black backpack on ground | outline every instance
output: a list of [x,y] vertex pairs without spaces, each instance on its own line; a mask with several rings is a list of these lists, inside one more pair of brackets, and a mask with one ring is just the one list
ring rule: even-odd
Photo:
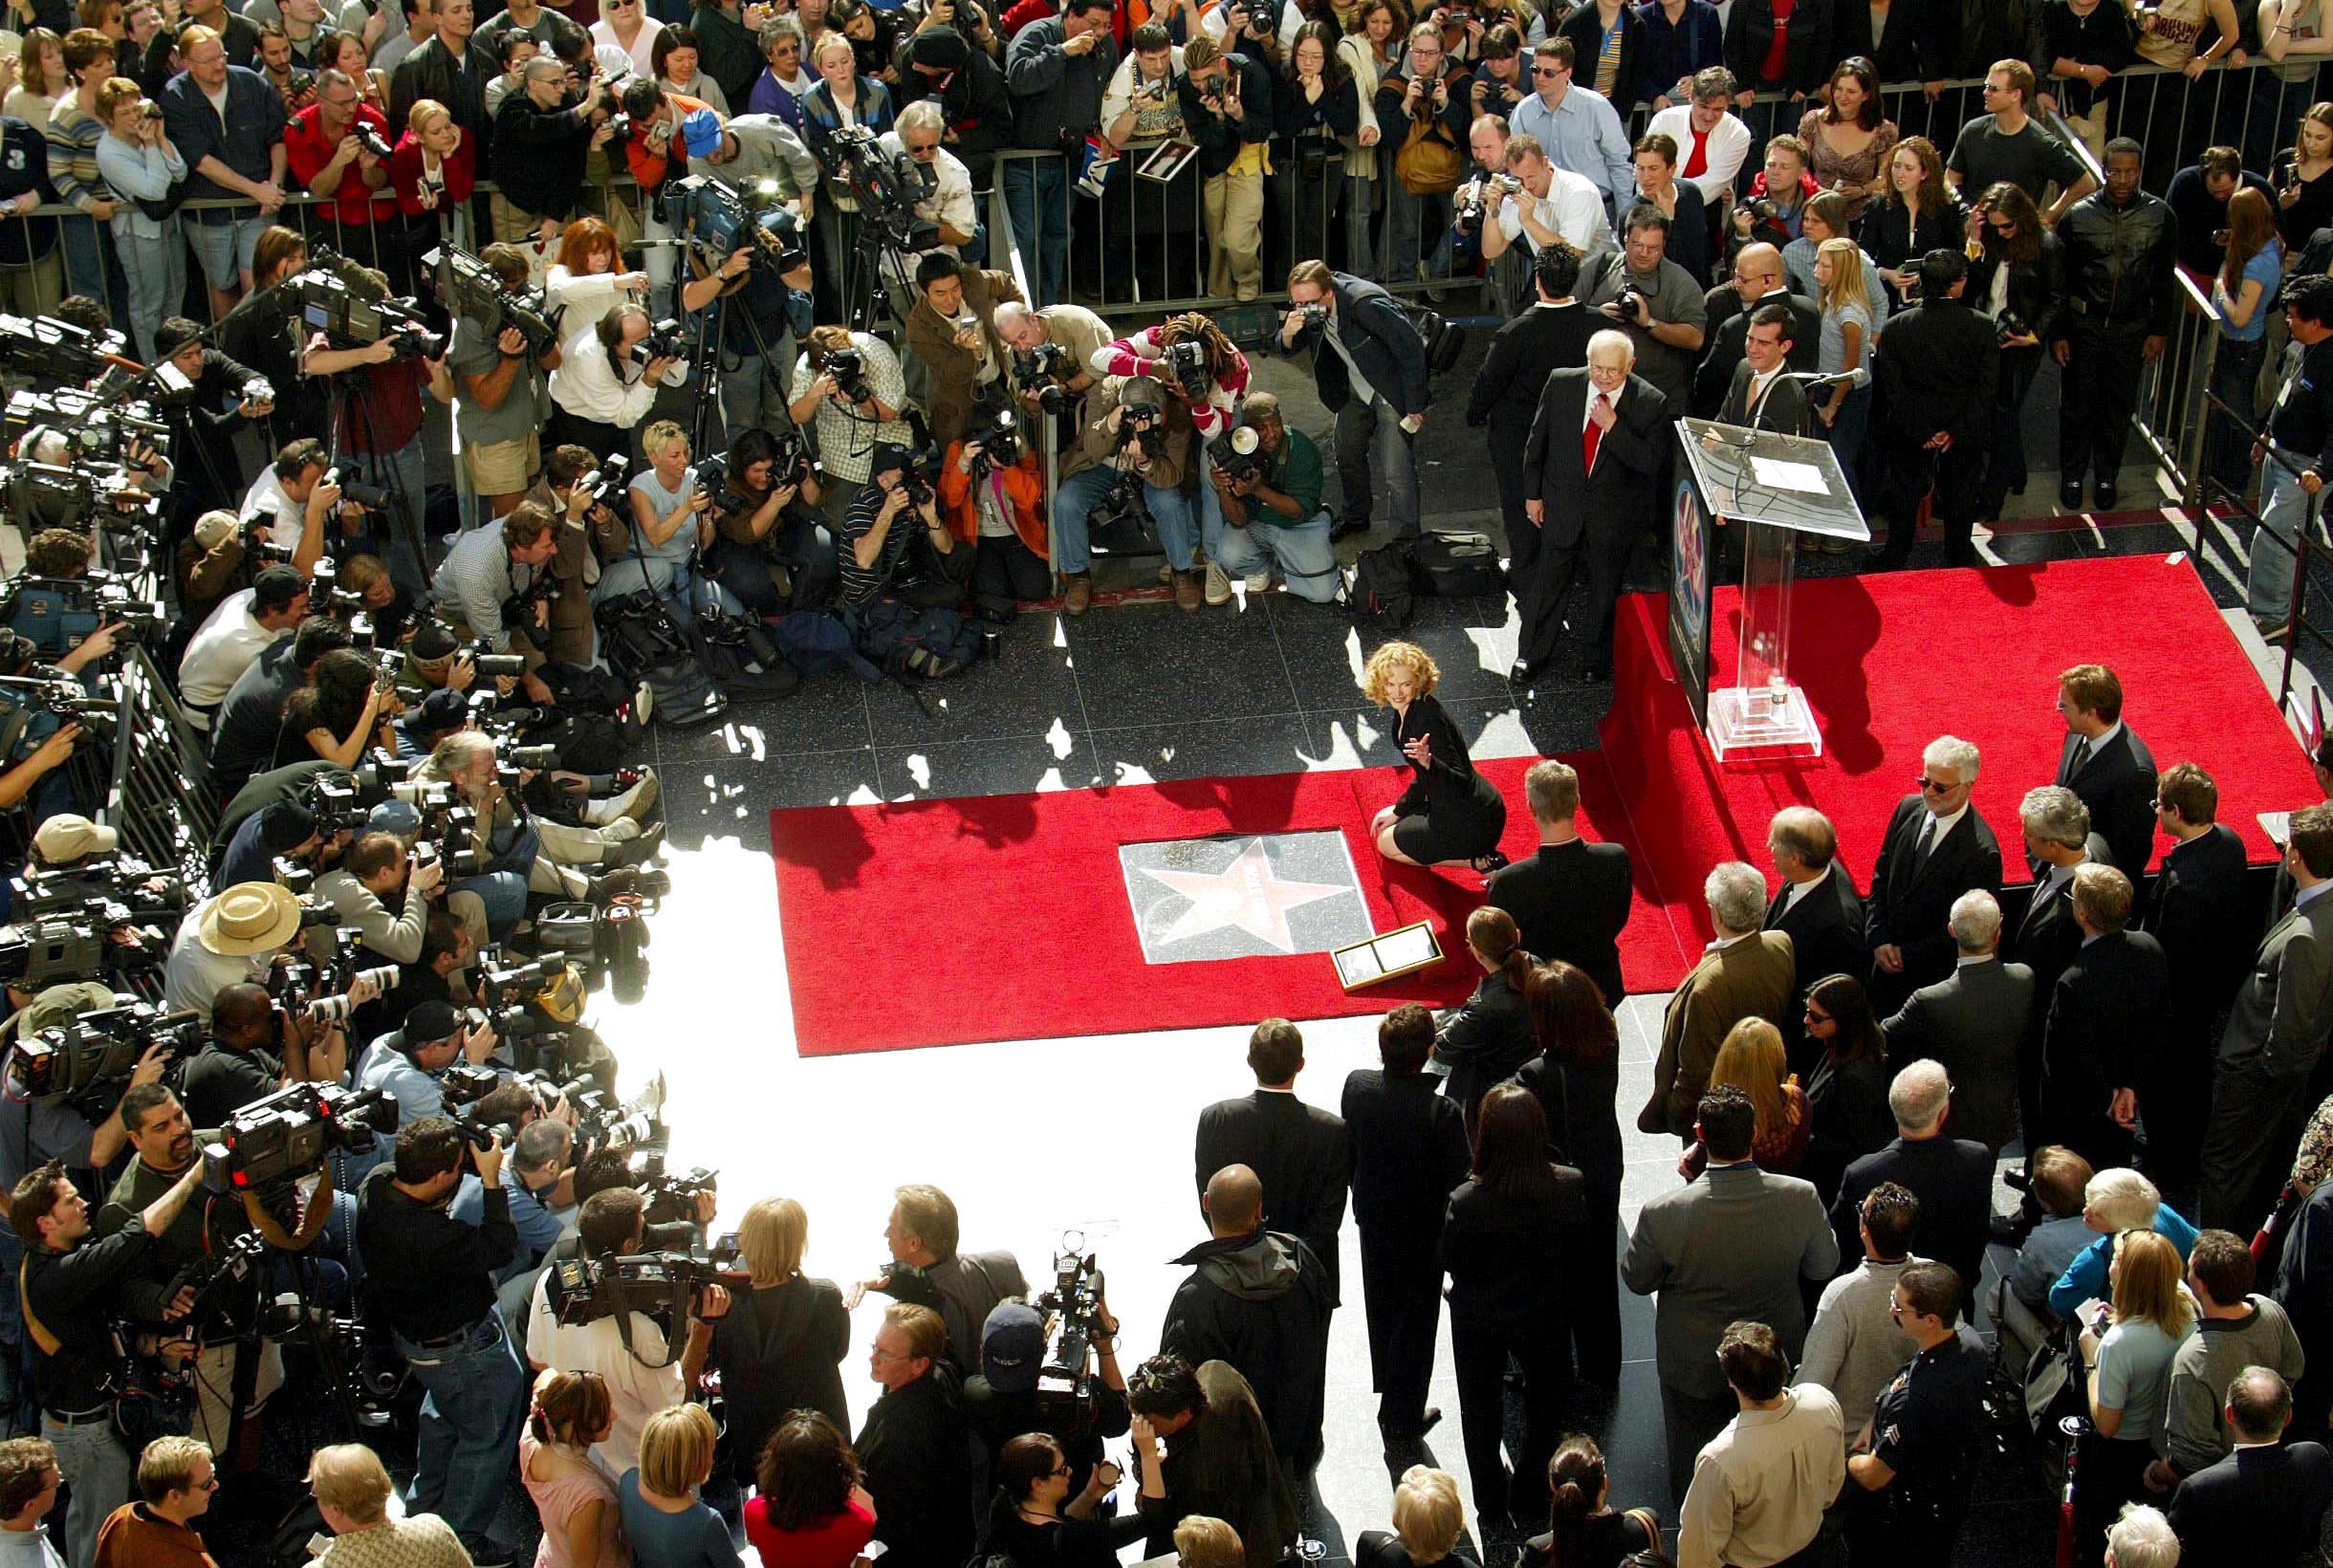
[[930,681],[950,678],[964,673],[980,656],[982,642],[960,612],[947,607],[917,608],[898,599],[881,598],[859,612],[857,637],[860,653],[889,674]]
[[1415,568],[1410,546],[1401,540],[1363,553],[1357,557],[1347,595],[1348,607],[1357,627],[1365,633],[1392,635],[1407,629],[1415,618],[1414,582]]
[[607,662],[622,681],[650,687],[652,720],[666,727],[685,730],[701,728],[721,720],[729,700],[708,672],[692,639],[675,621],[655,592],[644,588],[602,601],[594,611]]
[[706,668],[721,690],[732,700],[765,700],[790,696],[800,685],[799,671],[783,657],[766,628],[756,621],[731,615],[713,607],[699,610],[696,629]]
[[1417,542],[1413,556],[1417,585],[1423,592],[1439,597],[1471,597],[1501,593],[1504,585],[1497,552],[1487,534],[1472,532],[1428,534]]

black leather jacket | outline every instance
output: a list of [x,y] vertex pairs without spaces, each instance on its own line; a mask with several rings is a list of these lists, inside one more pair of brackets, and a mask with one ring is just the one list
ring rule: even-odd
[[2176,224],[2172,208],[2163,200],[2140,191],[2126,207],[2110,207],[2102,190],[2077,201],[2058,223],[2057,236],[2064,250],[2066,311],[2058,320],[2056,338],[2068,338],[2082,327],[2097,330],[2144,326],[2150,335],[2169,335],[2175,318],[2177,296],[2171,276],[2176,258]]

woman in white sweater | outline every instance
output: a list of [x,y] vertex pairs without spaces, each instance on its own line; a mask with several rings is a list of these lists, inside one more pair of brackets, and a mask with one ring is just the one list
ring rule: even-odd
[[96,117],[105,127],[95,151],[99,171],[117,200],[110,229],[128,285],[132,334],[142,359],[155,360],[155,330],[184,295],[185,251],[178,216],[148,217],[138,204],[164,200],[173,185],[187,178],[187,164],[167,137],[161,116],[133,81],[116,76],[98,88],[95,102]]

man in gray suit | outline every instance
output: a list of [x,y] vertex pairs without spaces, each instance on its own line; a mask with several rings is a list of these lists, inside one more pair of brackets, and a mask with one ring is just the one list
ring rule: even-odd
[[1709,1158],[1703,1177],[1646,1204],[1622,1263],[1622,1279],[1637,1295],[1656,1294],[1656,1342],[1672,1497],[1681,1501],[1691,1480],[1695,1457],[1737,1412],[1715,1351],[1729,1324],[1740,1318],[1767,1323],[1795,1361],[1802,1349],[1806,1327],[1800,1280],[1826,1283],[1837,1270],[1838,1243],[1814,1187],[1804,1180],[1764,1172],[1752,1162],[1755,1110],[1742,1090],[1728,1084],[1701,1095],[1695,1130]]
[[2323,896],[2333,889],[2333,804],[2316,804],[2293,814],[2284,865],[2296,887],[2294,905],[2271,926],[2240,989],[2221,1037],[2214,1068],[2212,1113],[2202,1152],[2202,1215],[2205,1226],[2248,1234],[2265,1215],[2313,1101],[2305,1092],[2333,1023],[2333,901]]
[[1930,1057],[1943,1064],[1954,1086],[1952,1124],[1955,1134],[1984,1143],[1995,1156],[2017,1133],[2017,1056],[2033,1002],[2035,978],[2028,965],[2002,962],[1998,955],[2002,916],[1994,895],[1977,888],[1962,895],[1951,906],[1949,925],[1957,951],[1957,967],[1950,979],[1917,990],[1884,1026],[1891,1055],[1909,1060]]

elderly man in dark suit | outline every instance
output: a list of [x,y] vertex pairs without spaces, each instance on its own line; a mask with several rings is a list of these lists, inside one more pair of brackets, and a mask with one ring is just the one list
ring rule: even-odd
[[1251,1167],[1263,1185],[1263,1220],[1271,1229],[1301,1237],[1319,1258],[1328,1281],[1330,1305],[1337,1305],[1339,1236],[1345,1211],[1348,1153],[1344,1123],[1335,1115],[1298,1100],[1294,1081],[1304,1065],[1301,1034],[1290,1020],[1276,1018],[1261,1021],[1253,1032],[1247,1059],[1259,1086],[1251,1096],[1214,1102],[1200,1113],[1195,1143],[1195,1183],[1202,1195],[1214,1172],[1234,1164]]
[[1753,1015],[1777,1024],[1796,994],[1794,954],[1789,936],[1761,928],[1765,892],[1763,876],[1745,862],[1732,861],[1715,866],[1705,882],[1705,898],[1716,934],[1700,962],[1672,994],[1665,1013],[1661,1047],[1652,1077],[1653,1090],[1637,1122],[1640,1132],[1669,1131],[1690,1143],[1695,1108],[1702,1097],[1719,1047],[1735,1023]]
[[1589,678],[1609,677],[1617,599],[1628,554],[1652,524],[1654,486],[1662,469],[1668,414],[1661,392],[1634,372],[1635,351],[1625,335],[1607,328],[1590,338],[1585,369],[1559,369],[1548,380],[1526,444],[1524,465],[1526,523],[1541,531],[1541,558],[1528,590],[1513,680],[1524,684],[1551,667],[1563,625],[1562,607],[1584,564],[1589,579]]
[[2202,1153],[2202,1219],[2210,1227],[2249,1234],[2268,1212],[2304,1119],[2314,1105],[2307,1089],[2333,1025],[2333,902],[2324,897],[2333,879],[2333,804],[2320,804],[2294,813],[2284,861],[2296,887],[2294,905],[2266,932],[2221,1036],[2214,1071],[2212,1111]]
[[[1767,907],[1764,926],[1792,938],[1799,997],[1815,982],[1838,972],[1867,980],[1870,957],[1864,943],[1865,907],[1837,852],[1837,834],[1827,817],[1810,807],[1795,806],[1779,810],[1770,823],[1767,845],[1781,884]],[[1807,1073],[1802,1010],[1793,1005],[1780,1025],[1795,1071]]]
[[1781,304],[1792,316],[1787,358],[1789,369],[1812,373],[1819,368],[1821,316],[1816,305],[1787,289],[1787,272],[1778,248],[1761,241],[1742,248],[1733,258],[1732,279],[1710,289],[1705,296],[1709,348],[1695,375],[1690,411],[1704,418],[1714,417],[1746,353],[1746,336],[1752,314],[1763,304]]
[[1540,531],[1527,522],[1523,456],[1530,429],[1550,374],[1583,362],[1592,330],[1590,313],[1574,297],[1581,262],[1580,252],[1561,243],[1540,250],[1532,264],[1537,303],[1500,327],[1472,383],[1465,418],[1470,426],[1489,425],[1490,460],[1498,489],[1509,555],[1510,586],[1519,606],[1537,563]]
[[2149,750],[2122,720],[2123,691],[2116,674],[2103,665],[2091,664],[2073,666],[2060,676],[2057,706],[2067,729],[2056,782],[2074,791],[2089,809],[2094,825],[2107,842],[2113,863],[2136,883],[2143,878],[2152,858],[2156,825],[2154,805],[2157,772]]
[[1532,765],[1524,776],[1526,800],[1541,837],[1537,854],[1495,871],[1486,885],[1486,903],[1510,914],[1516,921],[1523,948],[1544,963],[1560,960],[1581,969],[1599,986],[1607,1008],[1617,1008],[1624,990],[1616,942],[1633,907],[1630,854],[1624,845],[1586,841],[1576,825],[1580,788],[1576,772],[1560,760],[1545,759]]
[[1789,354],[1794,346],[1793,334],[1798,330],[1794,313],[1784,304],[1771,302],[1760,305],[1748,316],[1743,359],[1735,367],[1728,389],[1714,417],[1722,424],[1796,436],[1804,434],[1807,401],[1803,382],[1790,377]]
[[1895,1075],[1887,1096],[1899,1136],[1887,1145],[1848,1165],[1830,1213],[1842,1249],[1842,1260],[1851,1265],[1861,1258],[1859,1229],[1863,1199],[1881,1184],[1892,1182],[1910,1191],[1920,1202],[1912,1251],[1951,1266],[1960,1276],[1965,1299],[1973,1300],[1988,1238],[1994,1174],[1993,1153],[1978,1142],[1951,1136],[1947,1122],[1954,1108],[1954,1084],[1939,1062],[1914,1059]]
[[1955,1133],[1983,1143],[1995,1157],[2017,1133],[2018,1105],[2015,1090],[2017,1053],[2034,1002],[2034,974],[2026,965],[2003,962],[1999,955],[2001,911],[1993,894],[1973,889],[1953,903],[1949,925],[1957,952],[1955,969],[1950,978],[1915,991],[1884,1026],[1891,1054],[1911,1059],[1931,1058],[1942,1064],[1954,1085],[1953,1126]]
[[2128,878],[2112,866],[2086,863],[2074,873],[2073,908],[2084,940],[2060,976],[2049,1001],[2042,1054],[2042,1108],[2044,1135],[2078,1151],[2099,1168],[2128,1165],[2143,1086],[2151,1083],[2170,1015],[2170,985],[2168,964],[2154,937],[2126,928],[2136,897]]
[[1424,1070],[1436,1039],[1433,1017],[1423,1006],[1405,1003],[1381,1021],[1378,1034],[1382,1069],[1355,1069],[1344,1082],[1341,1105],[1346,1134],[1353,1210],[1359,1232],[1373,1386],[1380,1397],[1378,1421],[1388,1452],[1420,1441],[1440,1415],[1426,1405],[1441,1307],[1438,1246],[1450,1192],[1465,1178],[1471,1158],[1461,1112]]
[[1372,456],[1388,491],[1395,538],[1415,538],[1420,533],[1421,491],[1410,442],[1431,406],[1427,346],[1416,325],[1388,292],[1365,279],[1332,272],[1322,261],[1300,261],[1289,273],[1290,308],[1277,338],[1282,354],[1292,354],[1312,340],[1316,386],[1322,404],[1336,416],[1336,461],[1344,500],[1342,519],[1332,527],[1332,539],[1363,532],[1371,525]]
[[1681,1501],[1692,1478],[1695,1456],[1737,1413],[1715,1352],[1728,1326],[1738,1318],[1761,1322],[1772,1328],[1794,1362],[1803,1348],[1806,1324],[1801,1281],[1819,1285],[1831,1279],[1839,1261],[1838,1242],[1811,1183],[1760,1170],[1751,1158],[1756,1112],[1744,1092],[1729,1084],[1699,1097],[1693,1125],[1710,1161],[1701,1178],[1646,1203],[1622,1263],[1622,1279],[1637,1295],[1656,1295],[1656,1346],[1672,1497]]
[[1994,321],[1963,301],[1968,262],[1957,250],[1937,250],[1918,261],[1922,301],[1889,318],[1875,344],[1873,444],[1886,457],[1882,471],[1890,476],[1880,507],[1887,520],[1886,542],[1873,559],[1877,568],[1899,568],[1908,563],[1921,503],[1932,489],[1946,534],[1947,561],[1954,566],[1978,563],[1973,538],[1997,381],[1998,342]]
[[1885,835],[1866,900],[1865,939],[1873,955],[1874,970],[1869,991],[1874,1012],[1883,1015],[1898,1008],[1913,990],[1948,978],[1953,967],[1954,947],[1948,926],[1950,909],[1960,894],[1976,888],[1998,894],[2001,877],[2001,852],[1992,830],[1972,803],[1980,760],[1976,746],[1944,735],[1924,749],[1921,789],[1899,803]]
[[2178,762],[2162,771],[2155,788],[2155,822],[2172,842],[2165,854],[2145,926],[2163,947],[2172,976],[2172,1018],[2153,1086],[2142,1090],[2142,1135],[2147,1168],[2167,1192],[2192,1199],[2210,1100],[2211,1069],[2219,1018],[2240,984],[2257,931],[2258,906],[2247,886],[2247,853],[2238,834],[2215,820],[2219,795],[2212,775],[2191,762]]
[[2108,863],[2105,841],[2091,831],[2088,808],[2071,791],[2056,784],[2031,789],[2020,802],[2019,822],[2027,863],[2034,868],[2035,880],[2025,909],[2003,942],[2004,953],[2032,971],[2037,1005],[2027,1016],[2025,1034],[2019,1047],[2017,1079],[2020,1122],[2032,1142],[2047,1131],[2040,1102],[2042,1039],[2047,1013],[2058,979],[2083,941],[2072,907],[2073,877],[2083,863]]
[[2333,1458],[2320,1443],[2283,1441],[2293,1411],[2292,1390],[2276,1371],[2257,1365],[2246,1367],[2228,1387],[2226,1414],[2238,1447],[2225,1458],[2180,1482],[2167,1513],[2180,1542],[2181,1568],[2257,1568],[2315,1559],[2328,1501],[2333,1499]]

